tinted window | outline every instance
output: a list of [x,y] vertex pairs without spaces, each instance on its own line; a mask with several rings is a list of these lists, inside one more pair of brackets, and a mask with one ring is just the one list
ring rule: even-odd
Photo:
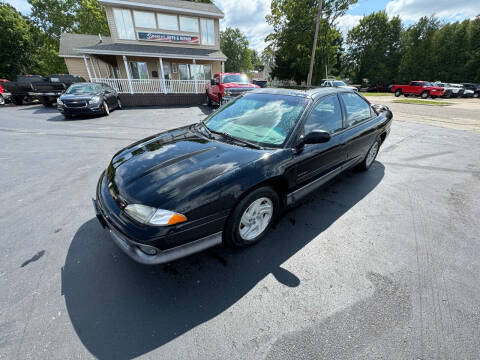
[[305,124],[305,135],[315,130],[322,130],[331,133],[333,133],[343,128],[342,119],[342,115],[340,105],[338,98],[335,96],[328,96],[320,100],[315,106]]
[[66,94],[95,94],[101,92],[102,88],[101,85],[92,83],[87,83],[89,84],[78,84],[72,85],[66,90]]
[[232,136],[267,146],[276,147],[282,146],[293,129],[309,100],[306,98],[298,96],[287,96],[268,94],[261,94],[251,93],[230,102],[220,110],[208,117],[204,122],[210,130],[214,131],[227,133]]
[[371,117],[371,109],[369,104],[358,95],[353,93],[343,93],[341,95],[344,102],[346,108],[347,126],[352,126],[362,121]]

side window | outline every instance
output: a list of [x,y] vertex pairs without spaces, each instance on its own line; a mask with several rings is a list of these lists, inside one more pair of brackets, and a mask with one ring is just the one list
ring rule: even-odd
[[348,127],[353,126],[371,117],[372,115],[371,108],[369,104],[363,99],[359,95],[352,93],[342,93],[341,96],[346,108],[347,125]]
[[315,130],[321,130],[332,133],[342,129],[342,114],[339,101],[336,95],[332,95],[321,99],[319,101],[315,106],[305,124],[305,135]]

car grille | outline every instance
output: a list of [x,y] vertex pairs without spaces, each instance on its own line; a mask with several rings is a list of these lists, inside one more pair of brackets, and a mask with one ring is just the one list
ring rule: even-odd
[[77,101],[64,101],[64,105],[70,108],[75,108],[86,107],[87,105],[87,101],[85,100],[79,100]]
[[241,95],[249,91],[254,90],[254,88],[231,88],[227,90],[229,90],[231,98],[232,97],[236,97]]

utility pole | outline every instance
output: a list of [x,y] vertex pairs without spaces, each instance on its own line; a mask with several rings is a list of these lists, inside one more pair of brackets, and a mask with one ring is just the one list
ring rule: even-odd
[[315,55],[317,44],[319,28],[322,12],[323,0],[319,0],[318,12],[316,21],[316,25],[314,39],[312,49],[312,53],[311,57],[309,73],[307,79],[307,86],[311,86],[313,73],[313,69],[315,60]]

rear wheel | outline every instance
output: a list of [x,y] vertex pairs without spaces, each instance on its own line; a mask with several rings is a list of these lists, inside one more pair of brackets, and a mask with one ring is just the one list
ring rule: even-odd
[[430,94],[426,91],[424,91],[423,93],[422,91],[421,98],[423,99],[427,99],[429,95]]
[[108,105],[106,101],[103,102],[104,114],[105,116],[109,116],[110,112]]
[[272,188],[265,186],[252,191],[243,198],[234,208],[226,224],[224,234],[224,240],[228,245],[236,247],[245,247],[253,245],[261,240],[268,231],[279,212],[280,203],[278,195]]
[[379,149],[381,144],[380,139],[377,139],[370,149],[369,150],[363,161],[359,164],[358,169],[363,171],[367,171],[371,166],[375,160],[378,154]]
[[476,92],[473,94],[473,98],[479,98],[480,97],[480,93]]
[[44,97],[40,97],[39,100],[43,106],[47,107],[51,107],[53,104],[49,99]]
[[399,89],[395,91],[395,97],[400,97],[402,93],[403,92]]
[[5,100],[1,94],[0,95],[0,106],[6,105],[5,104]]
[[23,105],[24,98],[21,96],[16,96],[12,98],[12,102],[16,105]]

